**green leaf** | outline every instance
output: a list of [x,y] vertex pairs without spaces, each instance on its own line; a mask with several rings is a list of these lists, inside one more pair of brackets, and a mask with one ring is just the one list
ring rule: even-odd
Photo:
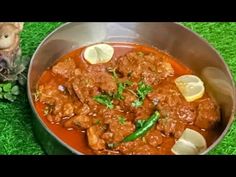
[[99,125],[100,124],[100,120],[98,119],[95,120],[95,125]]
[[116,79],[118,79],[118,76],[116,72],[116,68],[114,68],[114,69],[109,67],[108,69],[107,67],[107,71],[111,73],[112,73],[113,77]]
[[0,93],[0,99],[3,99],[3,93]]
[[133,82],[128,80],[124,82],[125,85],[130,86],[134,83]]
[[124,97],[122,95],[125,88],[125,85],[122,83],[118,83],[118,86],[117,91],[114,95],[113,97],[120,100],[124,99]]
[[10,92],[11,90],[12,84],[11,83],[7,83],[3,85],[3,91],[6,92]]
[[119,144],[115,143],[108,143],[107,146],[108,148],[113,149]]
[[119,116],[119,123],[122,125],[124,125],[126,121],[125,117],[121,116]]
[[137,55],[141,57],[145,56],[144,55],[144,53],[139,51],[138,53],[137,51]]
[[144,100],[148,93],[150,93],[152,91],[152,87],[148,85],[147,85],[143,82],[142,81],[138,83],[137,96],[138,94],[138,100],[135,100],[132,104],[133,107],[138,107],[142,105]]
[[143,103],[143,101],[136,99],[138,100],[135,100],[132,104],[132,106],[138,108],[136,107],[140,107]]
[[139,97],[143,100],[144,100],[145,96],[152,91],[152,87],[148,85],[147,85],[143,82],[142,81],[138,83],[138,88],[137,92]]
[[11,92],[13,95],[19,95],[20,91],[18,86],[16,85],[12,87]]
[[97,102],[106,106],[110,109],[112,109],[114,107],[112,103],[111,97],[109,95],[101,94],[93,97],[96,102],[97,100]]
[[112,96],[116,99],[122,100],[123,99],[124,99],[123,95],[122,95],[126,87],[132,85],[133,83],[132,82],[127,80],[128,81],[126,81],[123,83],[119,82],[117,86],[118,88],[117,87],[117,92]]
[[16,98],[17,97],[9,93],[5,93],[4,96],[4,98],[12,102],[15,101]]
[[44,112],[44,116],[46,116],[52,113],[54,106],[50,105],[49,105],[45,107],[43,111]]
[[0,87],[0,91],[1,93],[3,89],[1,88],[3,87]]
[[35,92],[36,93],[31,94],[34,96],[34,100],[35,102],[39,101],[40,93],[39,89],[37,88]]

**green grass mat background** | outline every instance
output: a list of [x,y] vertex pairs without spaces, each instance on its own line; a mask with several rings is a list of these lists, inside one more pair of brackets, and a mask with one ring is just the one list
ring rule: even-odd
[[[31,121],[32,118],[31,109],[28,103],[27,98],[26,89],[23,89],[20,96],[18,98],[14,103],[0,101],[0,154],[31,154],[38,155],[45,154],[37,141],[34,137],[32,130],[32,126]],[[236,23],[187,23],[183,23],[183,24],[199,34],[201,36],[204,38],[218,50],[223,57],[233,73],[234,79],[236,81]],[[44,38],[48,34],[54,29],[62,24],[58,22],[52,23],[38,23],[25,23],[24,30],[21,35],[21,44],[24,55],[31,57],[34,51],[38,45]],[[233,125],[225,137],[216,148],[212,150],[209,154],[236,154],[236,122],[234,121]]]

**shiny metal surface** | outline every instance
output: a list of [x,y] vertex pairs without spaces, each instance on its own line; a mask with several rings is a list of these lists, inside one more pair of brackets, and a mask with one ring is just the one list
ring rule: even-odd
[[54,31],[39,45],[32,58],[29,69],[28,76],[28,95],[31,106],[35,115],[34,120],[34,125],[35,133],[44,148],[48,154],[66,154],[70,153],[81,154],[81,153],[66,145],[51,132],[41,120],[33,104],[32,94],[35,90],[36,83],[43,71],[54,63],[56,59],[72,50],[85,45],[100,42],[132,42],[151,45],[160,49],[168,52],[201,76],[212,95],[220,106],[221,110],[222,122],[223,130],[220,137],[202,154],[206,154],[210,150],[215,147],[224,136],[232,123],[234,118],[236,104],[235,91],[235,86],[229,69],[219,54],[204,40],[194,33],[182,26],[176,23],[155,22],[151,23],[93,23],[67,23]]

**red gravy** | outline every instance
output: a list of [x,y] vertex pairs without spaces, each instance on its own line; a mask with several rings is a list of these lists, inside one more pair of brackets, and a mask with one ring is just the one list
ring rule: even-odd
[[[126,43],[111,43],[115,50],[112,60],[105,64],[91,65],[83,58],[83,52],[85,47],[80,48],[69,53],[62,57],[51,67],[44,71],[38,82],[37,87],[39,99],[35,101],[35,106],[42,120],[51,131],[64,142],[79,152],[86,154],[171,154],[171,148],[186,128],[191,128],[201,133],[205,138],[209,147],[216,140],[220,132],[217,126],[220,120],[218,108],[215,102],[210,98],[206,91],[203,97],[190,103],[186,102],[173,82],[176,77],[186,74],[193,74],[193,72],[174,58],[168,54],[155,48],[148,46]],[[107,147],[109,144],[120,142],[125,137],[135,131],[135,122],[140,119],[147,119],[152,114],[153,110],[158,110],[161,116],[157,124],[143,137],[128,143],[124,143],[114,148]],[[102,93],[115,93],[118,89],[117,83],[126,81],[130,80],[133,84],[123,91],[123,100],[113,100],[114,108],[110,109],[94,100],[93,97]],[[141,80],[146,84],[152,86],[152,91],[146,97],[142,106],[135,108],[131,106],[133,101],[136,99],[133,93],[137,90],[138,84]],[[119,80],[115,82],[113,74],[106,69],[115,67]],[[125,118],[125,123],[119,123],[121,115]],[[158,100],[157,106],[153,104],[154,100]]]

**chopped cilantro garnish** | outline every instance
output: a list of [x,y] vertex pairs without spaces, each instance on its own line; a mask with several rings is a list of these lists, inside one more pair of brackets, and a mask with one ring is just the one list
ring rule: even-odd
[[97,100],[97,102],[106,106],[111,109],[114,107],[110,96],[109,95],[101,94],[93,97],[96,102]]

